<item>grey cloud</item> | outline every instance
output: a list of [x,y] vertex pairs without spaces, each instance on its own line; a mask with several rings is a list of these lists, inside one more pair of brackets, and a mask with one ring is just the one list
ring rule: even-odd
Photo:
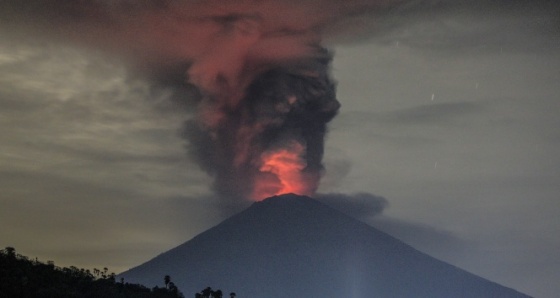
[[348,215],[364,221],[382,213],[388,204],[388,202],[384,197],[362,192],[361,193],[349,194],[335,193],[319,194],[315,195],[317,199],[333,208],[338,210]]
[[453,251],[454,254],[458,254],[468,249],[471,244],[457,237],[451,232],[423,224],[406,221],[382,215],[382,213],[389,204],[388,200],[383,197],[367,193],[344,194],[338,193],[330,193],[326,194],[319,194],[315,197],[321,202],[348,215],[363,221],[423,251],[427,251],[443,257],[450,257],[449,251]]
[[[112,197],[124,196],[125,193],[121,190],[101,185],[96,185],[95,182],[88,182],[80,181],[75,179],[59,177],[50,173],[43,173],[35,171],[28,171],[3,168],[0,172],[2,190],[4,188],[3,199],[13,201],[14,205],[18,200],[19,196],[24,196],[28,198],[40,202],[45,198],[44,203],[39,203],[47,205],[51,204],[57,206],[60,202],[56,200],[65,200],[71,198],[75,194],[76,198],[86,196],[93,198],[98,198],[101,200],[108,194]],[[78,197],[77,194],[81,193],[80,189],[86,189],[89,190]]]
[[194,236],[200,231],[208,228],[221,219],[207,200],[196,197],[166,197],[140,191],[136,188],[107,185],[97,179],[90,181],[59,176],[52,173],[43,173],[2,169],[0,173],[0,187],[3,191],[0,202],[0,216],[3,228],[0,232],[0,245],[24,248],[23,253],[57,262],[57,264],[67,266],[71,265],[89,268],[105,265],[118,272],[143,261],[147,255],[153,255]]
[[[87,160],[93,163],[106,164],[132,163],[136,162],[149,164],[152,163],[161,165],[181,163],[185,160],[184,154],[171,154],[168,152],[138,152],[138,150],[130,151],[122,149],[116,150],[118,148],[93,148],[86,146],[74,145],[71,143],[61,144],[63,143],[52,143],[48,144],[43,144],[39,147],[46,152],[57,152],[60,154],[65,154],[73,157],[77,159]],[[150,133],[157,134],[168,134],[169,132],[165,130],[155,130]]]
[[[162,65],[171,66],[177,63],[182,63],[208,50],[208,34],[217,29],[215,25],[227,25],[233,21],[246,18],[264,20],[265,31],[276,30],[281,37],[271,57],[282,51],[289,56],[288,52],[301,50],[300,41],[313,43],[317,32],[324,34],[344,34],[327,28],[340,26],[342,22],[373,11],[377,15],[388,13],[392,8],[408,1],[399,0],[383,1],[359,1],[355,0],[343,1],[261,1],[257,2],[205,1],[161,1],[155,0],[135,1],[119,0],[115,1],[97,0],[88,1],[50,0],[34,0],[23,2],[15,0],[5,0],[0,5],[0,23],[8,36],[15,39],[64,40],[112,50],[124,50],[127,57],[133,57],[145,65]],[[262,48],[271,47],[272,43]],[[282,14],[285,18],[277,18]]]
[[339,118],[335,122],[339,128],[355,126],[361,127],[365,123],[380,125],[397,125],[404,126],[427,125],[455,125],[462,117],[471,116],[475,114],[485,112],[485,105],[475,102],[446,102],[442,103],[427,104],[404,109],[400,109],[384,112],[363,112],[357,111],[342,113]]
[[[382,20],[371,18],[364,19],[361,23],[362,27],[361,33],[350,37],[350,40],[361,42],[367,40],[376,44],[394,45],[398,42],[401,46],[423,51],[430,54],[437,53],[441,58],[445,56],[470,55],[492,55],[496,53],[555,53],[558,49],[560,38],[560,22],[558,16],[560,12],[560,5],[554,1],[529,1],[525,0],[513,1],[489,1],[485,0],[467,1],[445,0],[427,1],[419,0],[408,2],[387,14],[380,16]],[[370,23],[379,22],[377,29]]]
[[431,125],[435,124],[440,125],[448,125],[452,124],[461,117],[472,115],[483,111],[483,106],[480,104],[472,102],[449,102],[447,103],[439,103],[419,106],[390,112],[382,114],[377,118],[379,122],[386,122],[394,124],[411,125]]
[[454,254],[458,254],[468,250],[471,245],[465,240],[459,238],[451,232],[438,228],[423,224],[411,222],[385,216],[370,218],[367,222],[371,225],[405,242],[422,251],[428,252],[439,257],[447,258]]
[[[12,1],[5,3],[6,24],[22,32],[45,33],[68,43],[85,45],[122,54],[132,59],[132,67],[145,70],[161,84],[169,86],[177,92],[186,80],[197,87],[203,95],[195,117],[186,122],[184,134],[189,142],[188,151],[214,179],[213,189],[223,197],[236,197],[240,200],[262,198],[284,190],[283,181],[274,170],[260,170],[266,153],[275,153],[279,150],[300,151],[295,157],[305,166],[299,173],[298,191],[308,194],[315,193],[322,170],[323,146],[327,123],[336,115],[339,105],[335,97],[335,86],[329,76],[330,53],[321,47],[321,39],[326,35],[336,34],[326,29],[344,20],[373,11],[381,14],[402,1],[353,1],[266,1],[233,3],[229,1],[199,2],[127,2],[90,1],[86,3],[78,2],[33,1],[26,4]],[[110,90],[106,95],[112,97],[120,96],[119,90]]]
[[347,157],[343,151],[332,147],[326,148],[327,154],[324,161],[326,170],[322,179],[322,183],[321,183],[319,192],[327,192],[341,186],[344,182],[345,177],[349,174],[352,168],[352,164]]
[[[122,63],[98,53],[59,44],[36,48],[25,44],[12,45],[0,51],[0,104],[3,108],[0,112],[0,137],[4,140],[1,158],[4,170],[39,172],[67,179],[69,184],[74,180],[88,181],[101,187],[104,183],[119,189],[126,189],[134,185],[137,190],[156,195],[164,187],[166,193],[175,193],[192,189],[188,184],[205,185],[204,175],[193,165],[189,164],[182,148],[178,130],[182,122],[190,116],[182,105],[171,98],[183,96],[176,93],[186,91],[148,80],[144,77],[130,75]],[[17,176],[34,184],[39,180],[31,177]],[[56,184],[53,180],[45,178],[45,182]]]

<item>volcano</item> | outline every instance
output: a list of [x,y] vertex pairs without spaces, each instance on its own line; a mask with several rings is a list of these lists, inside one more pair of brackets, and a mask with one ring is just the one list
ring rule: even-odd
[[308,197],[288,194],[273,197],[254,203],[248,208],[186,242],[146,262],[119,275],[129,282],[139,283],[149,286],[162,285],[164,276],[168,274],[187,297],[208,286],[238,293],[237,297],[249,298],[264,297],[349,297],[353,298],[374,297],[530,297],[524,294],[477,276],[427,255],[391,236]]

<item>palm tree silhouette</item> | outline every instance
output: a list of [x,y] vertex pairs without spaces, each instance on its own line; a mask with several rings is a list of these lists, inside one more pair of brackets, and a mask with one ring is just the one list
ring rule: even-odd
[[171,280],[170,276],[169,275],[165,275],[164,278],[164,282],[167,290],[169,288],[168,286]]
[[169,290],[168,288],[169,292],[170,292],[174,294],[174,296],[178,296],[177,295],[179,291],[178,289],[173,282],[169,282]]
[[202,294],[202,297],[206,298],[210,298],[210,296],[213,292],[211,287],[208,287],[201,291]]

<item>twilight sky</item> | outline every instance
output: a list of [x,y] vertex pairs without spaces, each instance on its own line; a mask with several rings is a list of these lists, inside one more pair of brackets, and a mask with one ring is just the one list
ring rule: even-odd
[[[388,204],[381,215],[360,214],[360,218],[427,253],[476,274],[537,297],[555,297],[560,290],[560,149],[560,6],[552,1],[413,1],[397,9],[344,25],[346,33],[325,40],[334,53],[332,74],[338,84],[338,98],[342,105],[339,115],[330,124],[324,162],[327,170],[320,188],[320,193],[368,193],[385,198]],[[195,113],[187,102],[194,92],[181,83],[186,66],[178,63],[173,75],[163,76],[150,59],[145,64],[131,63],[128,56],[148,57],[160,48],[127,53],[112,39],[95,39],[106,34],[105,27],[96,32],[89,27],[70,33],[49,28],[57,13],[39,13],[29,7],[1,12],[0,52],[0,247],[13,246],[21,253],[66,266],[108,268],[115,272],[123,271],[189,239],[222,220],[224,212],[210,190],[211,180],[185,153],[189,145],[181,136],[181,126]],[[175,57],[186,37],[164,36],[166,54],[156,57]],[[162,36],[149,33],[143,44],[152,45],[153,36]],[[79,32],[91,34],[82,40]]]

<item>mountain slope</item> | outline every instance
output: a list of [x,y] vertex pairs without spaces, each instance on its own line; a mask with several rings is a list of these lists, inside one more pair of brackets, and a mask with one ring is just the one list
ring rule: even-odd
[[529,297],[523,294],[484,279],[424,254],[392,237],[310,198],[293,195],[283,195],[255,203],[248,209],[226,220],[189,241],[141,265],[121,274],[128,281],[140,283],[150,286],[160,284],[164,275],[171,275],[176,285],[185,293],[193,293],[208,286],[236,292],[239,297],[422,297]]

